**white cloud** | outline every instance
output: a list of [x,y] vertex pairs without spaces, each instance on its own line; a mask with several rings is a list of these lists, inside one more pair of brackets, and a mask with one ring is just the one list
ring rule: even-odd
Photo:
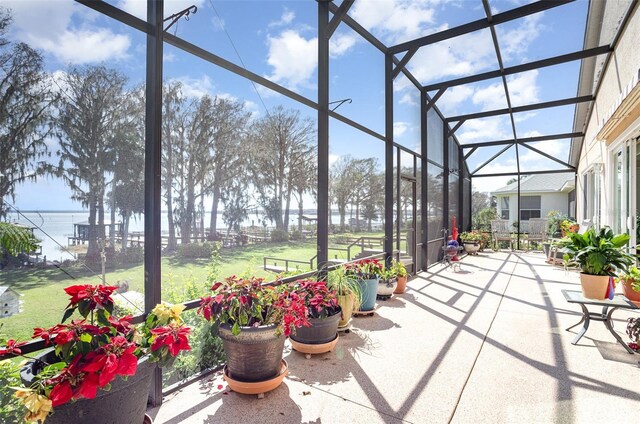
[[482,106],[482,110],[490,110],[506,108],[507,105],[504,87],[501,79],[500,82],[495,83],[481,89],[477,89],[473,95],[472,100],[474,104]]
[[225,20],[217,16],[215,16],[211,18],[212,28],[216,31],[220,31],[224,30],[225,26],[226,22],[225,24]]
[[332,165],[340,159],[340,155],[334,154],[329,154],[329,163],[330,167]]
[[[115,33],[111,29],[98,27],[92,24],[96,19],[92,15],[86,16],[87,11],[85,7],[74,2],[36,2],[23,1],[5,3],[6,6],[12,9],[14,20],[13,26],[16,38],[52,55],[65,64],[82,64],[121,59],[127,57],[127,52],[131,45],[131,41],[128,35]],[[82,15],[82,26],[74,26],[72,20],[73,15]]]
[[269,36],[267,40],[268,46],[268,56],[267,63],[273,68],[273,72],[269,78],[277,82],[285,83],[291,88],[296,88],[299,86],[308,84],[317,66],[317,38],[306,39],[294,30],[286,30],[277,36]]
[[[207,75],[204,75],[200,78],[196,78],[185,76],[172,79],[169,81],[176,81],[182,83],[182,92],[185,97],[190,98],[200,98],[206,95],[213,95],[214,85],[211,80]],[[227,95],[228,98],[233,96]],[[222,93],[221,97],[225,95]]]
[[67,31],[57,35],[56,39],[32,38],[34,45],[54,55],[59,60],[65,63],[80,64],[93,63],[126,58],[128,49],[132,43],[128,35],[115,34],[107,29],[102,28],[95,30],[89,30]]
[[[118,3],[118,7],[127,12],[141,19],[147,20],[147,0],[122,0]],[[183,10],[190,6],[195,5],[199,10],[204,3],[204,0],[165,0],[164,9],[165,17],[174,14]]]
[[[284,84],[293,89],[312,86],[311,80],[317,67],[317,37],[306,39],[298,30],[288,29],[275,36],[269,35],[267,39],[268,49],[267,63],[274,69],[268,79]],[[356,44],[356,37],[350,34],[334,35],[330,41],[330,51],[331,57],[338,57],[344,54]]]
[[511,29],[501,30],[501,26],[497,26],[497,32],[502,54],[506,60],[516,57],[524,61],[529,46],[540,34],[544,28],[542,23],[544,12],[527,16],[519,21],[520,25]]
[[339,34],[332,37],[329,42],[329,50],[331,57],[339,57],[345,53],[355,45],[358,39],[355,35],[349,34]]
[[295,13],[287,8],[285,7],[283,12],[279,20],[278,21],[274,21],[269,23],[268,26],[270,28],[288,25],[289,24],[293,21],[295,17]]
[[402,96],[399,101],[400,104],[404,104],[412,106],[419,106],[419,97],[415,92],[411,91],[412,92],[405,92]]
[[435,9],[426,2],[419,2],[408,0],[381,0],[375,2],[375,6],[369,1],[356,1],[352,10],[352,15],[360,24],[380,37],[384,38],[387,44],[395,44],[422,36],[435,30],[431,26],[434,22]]
[[471,87],[462,85],[449,88],[436,102],[437,106],[444,114],[448,115],[453,113],[460,104],[466,101],[473,96],[474,91]]
[[394,138],[398,138],[402,136],[409,128],[409,124],[405,122],[397,121],[399,122],[394,122],[393,127]]
[[524,105],[539,102],[539,87],[537,83],[537,79],[539,72],[538,70],[533,70],[528,72],[523,73],[507,78],[508,85],[512,103],[513,106]]
[[461,143],[480,142],[514,138],[510,122],[508,116],[498,116],[494,117],[468,120],[461,127],[456,134]]

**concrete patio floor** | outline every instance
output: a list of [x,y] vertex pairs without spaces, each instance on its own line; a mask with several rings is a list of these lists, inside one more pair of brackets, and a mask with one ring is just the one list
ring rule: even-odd
[[[149,411],[157,423],[392,423],[400,422],[423,423],[533,422],[590,423],[636,422],[640,408],[640,355],[627,354],[600,322],[594,322],[577,346],[570,345],[577,329],[564,331],[580,319],[579,306],[565,302],[560,289],[579,289],[578,274],[545,263],[541,253],[490,252],[463,259],[460,273],[437,266],[409,281],[407,293],[379,303],[374,317],[353,318],[353,332],[341,335],[335,351],[308,359],[288,347],[285,356],[291,373],[281,386],[260,399],[227,391],[220,373],[208,376],[167,397],[161,407]],[[638,316],[635,312],[615,311],[615,329],[627,340],[624,330],[628,316]]]

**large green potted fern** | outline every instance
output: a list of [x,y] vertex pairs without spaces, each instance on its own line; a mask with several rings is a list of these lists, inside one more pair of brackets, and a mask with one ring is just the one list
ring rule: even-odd
[[598,231],[589,228],[584,234],[568,233],[566,238],[559,244],[563,247],[565,263],[576,266],[581,270],[580,278],[583,294],[586,298],[601,300],[605,299],[610,279],[618,272],[627,270],[629,266],[633,264],[634,258],[624,250],[630,238],[628,234],[621,234],[615,235],[611,229],[605,226]]

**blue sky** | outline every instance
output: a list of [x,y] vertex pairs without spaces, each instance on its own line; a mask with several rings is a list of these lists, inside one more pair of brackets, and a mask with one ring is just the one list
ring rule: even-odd
[[[290,1],[269,1],[167,0],[166,16],[194,3],[199,8],[189,21],[181,20],[172,32],[235,63],[240,62],[224,30],[229,34],[247,68],[315,101],[317,97],[316,83],[317,3],[312,0]],[[70,64],[106,64],[117,68],[128,75],[132,85],[143,83],[145,73],[145,36],[70,0],[0,0],[0,5],[14,9],[14,22],[11,38],[27,42],[44,53],[47,70],[55,77]],[[384,130],[383,55],[342,23],[331,40],[331,100],[351,98],[353,102],[339,107],[338,112],[382,134]],[[485,17],[480,1],[451,1],[357,0],[349,13],[387,46]],[[497,31],[506,67],[574,51],[581,49],[588,2],[581,1],[498,26]],[[315,121],[315,111],[259,86],[260,97],[248,81],[167,45],[165,49],[165,79],[182,81],[189,96],[208,94],[232,97],[241,101],[258,117],[264,114],[263,100],[268,108],[280,104],[298,110]],[[496,69],[498,65],[489,30],[484,30],[422,48],[407,66],[422,84],[436,82]],[[508,84],[514,106],[576,96],[579,61],[509,77]],[[449,89],[437,104],[447,116],[507,107],[501,80],[496,79]],[[404,78],[398,78],[394,85],[394,116],[396,141],[419,152],[420,125],[417,90]],[[331,120],[331,160],[347,154],[357,157],[377,157],[382,165],[384,152],[382,143],[367,135]],[[23,209],[79,209],[69,201],[69,190],[58,181],[44,180],[20,187],[16,204]],[[516,116],[518,136],[523,137],[571,131],[573,110],[571,106]],[[513,138],[510,123],[507,116],[467,121],[456,133],[463,143]],[[530,151],[521,153],[521,165],[527,170],[554,167],[552,162]],[[145,0],[111,0],[109,2],[139,17],[145,17]],[[566,141],[550,141],[536,146],[565,161],[568,154]],[[509,152],[482,171],[503,172],[514,170],[515,156]],[[471,170],[495,153],[495,148],[483,148],[474,153],[469,161]],[[521,1],[490,1],[495,13],[523,5]],[[485,192],[503,185],[504,179],[478,180]]]

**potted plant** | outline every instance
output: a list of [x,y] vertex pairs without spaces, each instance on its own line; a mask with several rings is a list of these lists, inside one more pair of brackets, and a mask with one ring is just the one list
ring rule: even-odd
[[619,276],[619,280],[622,284],[623,292],[626,297],[638,306],[640,306],[640,270],[635,266],[631,266],[627,272],[622,272]]
[[598,232],[592,229],[587,230],[584,234],[568,233],[568,238],[562,241],[565,262],[569,265],[574,265],[579,267],[581,271],[580,277],[583,294],[586,298],[602,300],[605,298],[611,277],[615,276],[617,272],[624,272],[634,261],[633,257],[624,251],[623,247],[627,244],[630,238],[628,234],[621,234],[615,235],[611,229],[604,227]]
[[[153,370],[156,364],[162,366],[169,365],[180,351],[189,350],[188,337],[190,329],[181,323],[180,312],[184,309],[183,305],[157,305],[142,325],[133,325],[131,315],[118,318],[111,315],[115,304],[111,296],[117,287],[101,285],[76,285],[65,288],[66,293],[71,297],[69,305],[65,309],[62,322],[50,328],[35,328],[33,338],[41,338],[54,347],[29,360],[21,371],[22,387],[16,388],[16,395],[27,408],[26,421],[44,421],[48,423],[103,422],[143,423]],[[0,349],[0,355],[22,355],[20,344],[10,339],[4,348]],[[77,311],[82,317],[65,324]]]
[[394,294],[401,294],[405,292],[407,280],[407,271],[405,265],[400,261],[392,260],[392,267],[395,271],[397,278],[397,286],[395,290],[394,289]]
[[481,245],[481,242],[483,238],[482,234],[476,231],[471,231],[469,232],[464,232],[460,234],[460,238],[462,241],[466,252],[471,255],[477,255],[477,253],[480,249]]
[[345,264],[345,270],[348,276],[356,279],[359,285],[360,305],[359,311],[364,312],[373,311],[376,299],[379,280],[384,268],[381,262],[376,259],[363,259],[354,263]]
[[355,277],[348,276],[344,267],[340,267],[335,270],[328,273],[327,284],[329,288],[337,293],[338,304],[341,309],[341,317],[338,324],[340,328],[346,327],[350,322],[353,311],[359,309],[361,296],[360,287]]
[[247,279],[232,276],[221,282],[214,283],[211,289],[212,295],[203,297],[198,312],[206,319],[217,324],[215,328],[223,342],[223,347],[227,357],[226,375],[234,382],[272,382],[275,386],[264,389],[261,393],[277,387],[286,373],[286,364],[282,359],[285,339],[296,326],[308,325],[306,309],[303,298],[294,292],[290,293],[286,285],[272,286],[263,284],[263,279],[254,277]]
[[397,274],[396,270],[392,265],[382,271],[379,281],[377,291],[377,296],[382,299],[388,299],[394,292],[397,286]]
[[[296,293],[303,301],[308,313],[308,326],[301,326],[295,329],[290,336],[294,348],[304,353],[323,353],[332,349],[331,343],[337,340],[338,325],[341,315],[341,310],[337,298],[337,292],[327,286],[327,282],[322,282],[310,280],[299,280],[289,285],[288,290],[292,293]],[[304,345],[322,345],[322,347],[316,346],[304,348]]]
[[561,222],[560,226],[562,238],[566,236],[570,233],[577,233],[579,230],[579,224],[576,222],[570,219],[566,219]]
[[628,321],[626,332],[631,341],[627,344],[631,349],[640,354],[640,318],[629,318]]

